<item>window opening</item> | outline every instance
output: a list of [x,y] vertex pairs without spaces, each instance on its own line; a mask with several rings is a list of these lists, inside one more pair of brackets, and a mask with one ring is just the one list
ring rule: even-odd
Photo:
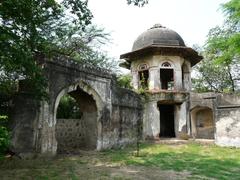
[[174,78],[173,69],[160,69],[160,73],[161,85],[162,89],[169,90],[173,90],[174,88]]
[[149,75],[149,71],[147,70],[143,70],[145,71],[140,71],[139,74],[139,80],[140,84],[139,82],[141,88],[146,89],[148,89],[148,83]]
[[148,65],[146,64],[140,64],[138,68],[139,71],[143,71],[148,69]]

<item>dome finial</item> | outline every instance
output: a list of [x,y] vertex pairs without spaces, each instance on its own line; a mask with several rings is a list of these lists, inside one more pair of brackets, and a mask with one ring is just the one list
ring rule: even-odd
[[151,29],[160,28],[167,28],[159,23],[156,24],[154,24],[153,27],[149,28]]

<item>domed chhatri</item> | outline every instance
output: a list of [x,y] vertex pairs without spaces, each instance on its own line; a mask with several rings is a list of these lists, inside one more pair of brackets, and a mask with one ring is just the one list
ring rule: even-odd
[[185,44],[183,40],[179,34],[172,30],[163,26],[160,24],[155,24],[155,25],[146,31],[141,34],[135,41],[133,45],[132,51],[135,51],[141,49],[150,45],[161,46],[181,46],[185,47]]
[[155,24],[155,25],[139,35],[133,44],[132,51],[121,55],[120,58],[126,60],[126,62],[121,64],[122,67],[130,68],[130,62],[134,61],[147,56],[156,55],[175,55],[180,56],[187,60],[191,63],[191,66],[193,66],[199,62],[202,58],[195,50],[186,46],[181,36],[176,32],[175,31],[165,27],[160,24]]
[[122,55],[119,57],[126,60],[121,65],[131,70],[133,88],[138,91],[144,91],[145,97],[144,95],[143,137],[148,138],[175,137],[179,137],[181,133],[189,133],[189,115],[190,109],[189,102],[191,86],[191,68],[202,59],[195,50],[186,46],[180,35],[176,32],[159,24],[155,25],[138,36],[133,45],[132,51]]

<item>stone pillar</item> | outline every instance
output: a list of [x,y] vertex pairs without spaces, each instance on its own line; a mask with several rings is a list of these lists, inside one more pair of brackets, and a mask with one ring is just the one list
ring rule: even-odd
[[154,90],[152,89],[156,90],[159,90],[160,88],[160,73],[158,68],[156,67],[151,67],[149,70],[149,90]]
[[132,85],[135,90],[137,90],[139,87],[139,76],[137,71],[133,71],[135,72],[132,72]]
[[54,120],[54,118],[53,109],[50,107],[55,108],[51,106],[46,102],[42,102],[41,105],[39,120],[38,129],[39,127],[39,136],[38,141],[40,152],[43,156],[52,156],[56,155],[57,147],[57,143],[55,135],[55,132],[56,120]]
[[190,73],[188,72],[183,73],[184,77],[183,76],[184,82],[183,81],[184,86],[184,90],[190,91],[191,89],[191,84],[190,80],[191,82]]
[[182,71],[178,69],[173,70],[175,71],[174,74],[175,74],[174,78],[175,84],[175,90],[181,90],[182,88]]
[[190,91],[191,89],[191,66],[189,62],[185,61],[185,62],[182,69],[183,73],[183,89],[187,91]]
[[143,119],[143,133],[144,139],[149,138],[159,138],[160,128],[160,114],[159,110],[157,106],[157,102],[155,101],[145,102],[144,114]]
[[187,118],[188,120],[187,116],[188,116],[186,105],[186,102],[184,102],[180,105],[180,109],[178,109],[179,113],[178,129],[178,132],[181,133],[181,132],[183,133],[187,133]]

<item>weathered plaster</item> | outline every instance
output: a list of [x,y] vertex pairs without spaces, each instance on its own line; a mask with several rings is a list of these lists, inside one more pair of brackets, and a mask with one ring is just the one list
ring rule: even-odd
[[[79,64],[73,61],[65,59],[55,59],[57,60],[45,61],[45,74],[48,80],[48,84],[49,100],[45,102],[34,102],[28,94],[24,95],[21,91],[16,99],[16,107],[13,113],[16,116],[13,116],[13,130],[12,147],[15,152],[30,153],[39,153],[43,155],[55,155],[57,151],[56,128],[56,115],[59,102],[62,96],[67,93],[72,92],[79,88],[84,92],[93,97],[97,108],[97,118],[96,122],[97,126],[97,132],[96,149],[99,150],[115,146],[119,146],[136,141],[137,137],[137,131],[139,122],[142,121],[141,102],[137,94],[132,91],[118,88],[115,81],[115,77],[108,72],[101,69]],[[119,116],[112,115],[116,112],[116,106],[121,113]],[[23,103],[27,103],[28,105],[22,106]]]

